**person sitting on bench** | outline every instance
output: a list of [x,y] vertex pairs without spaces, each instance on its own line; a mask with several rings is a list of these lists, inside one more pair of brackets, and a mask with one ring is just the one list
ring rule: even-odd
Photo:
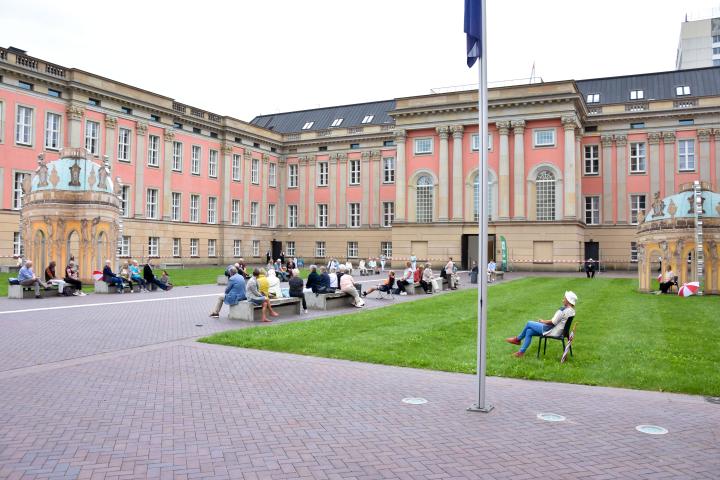
[[[320,270],[321,272],[318,279],[313,291],[316,295],[322,293],[335,293],[335,288],[331,287],[331,278],[327,271],[327,267],[321,265]],[[335,276],[336,280],[338,278]]]
[[259,269],[255,268],[251,277],[246,284],[246,295],[248,302],[252,303],[255,305],[262,306],[262,322],[271,322],[271,320],[267,319],[266,312],[267,310],[273,316],[278,316],[279,314],[273,311],[269,300],[267,296],[262,294],[260,290],[260,285],[258,282],[261,273]]
[[137,260],[133,259],[129,266],[130,278],[133,282],[134,281],[140,285],[141,292],[150,292],[147,288],[147,283],[144,279],[140,274],[139,265]]
[[314,293],[316,293],[317,287],[319,285],[320,275],[317,271],[317,266],[313,264],[309,266],[310,272],[306,281],[305,289],[309,289]]
[[353,298],[353,306],[360,308],[366,305],[362,299],[357,289],[353,278],[350,273],[345,273],[345,269],[344,266],[341,266],[341,271],[343,274],[340,279],[340,290],[345,293],[351,295]]
[[33,286],[35,291],[35,298],[42,298],[40,294],[40,286],[46,289],[49,288],[47,284],[39,279],[32,270],[33,262],[28,259],[23,267],[19,270],[18,275],[18,280],[22,286]]
[[563,306],[557,310],[552,319],[548,320],[538,319],[538,321],[528,321],[519,336],[511,337],[505,339],[506,342],[516,345],[522,345],[518,352],[512,353],[516,357],[522,357],[531,343],[533,336],[545,336],[556,337],[563,334],[565,324],[569,318],[575,316],[575,306],[577,301],[577,297],[575,293],[571,291],[566,291],[563,298]]
[[[56,261],[51,261],[48,266],[45,270],[45,281],[50,284],[58,285],[58,294],[61,295],[64,293],[66,282],[56,277]],[[75,292],[72,294],[77,296]]]
[[163,290],[167,291],[172,289],[172,285],[169,285],[164,283],[155,277],[152,267],[152,262],[149,258],[147,262],[144,266],[143,271],[143,277],[147,284],[147,285],[154,284]]
[[422,287],[426,294],[433,294],[433,281],[434,275],[430,263],[426,263],[423,270],[422,277],[420,283]]
[[302,303],[303,313],[307,313],[307,308],[304,291],[302,278],[300,277],[299,270],[296,268],[291,271],[292,275],[289,280],[289,296],[291,297],[300,298]]
[[670,288],[675,284],[675,275],[670,266],[668,266],[666,272],[664,276],[664,281],[660,283],[660,291],[665,294],[669,293]]
[[397,287],[400,295],[407,295],[405,288],[409,285],[414,282],[414,270],[412,266],[411,262],[407,261],[406,264],[406,268],[403,273],[402,277],[397,281]]
[[71,259],[66,267],[65,272],[65,276],[64,281],[73,287],[76,291],[77,296],[86,296],[87,294],[82,291],[82,284],[78,277],[78,273],[75,267],[75,262]]
[[371,287],[366,291],[362,293],[363,298],[364,297],[373,292],[377,290],[382,292],[389,293],[392,289],[395,284],[395,272],[392,270],[390,270],[387,279],[381,284],[376,287]]
[[106,260],[105,265],[103,269],[103,275],[102,280],[109,285],[117,285],[117,292],[121,294],[124,293],[124,284],[123,279],[119,276],[112,272],[110,260]]
[[246,286],[244,278],[240,275],[235,267],[231,266],[229,269],[230,276],[224,294],[218,297],[214,310],[210,313],[210,317],[218,318],[223,304],[226,304],[230,306],[235,305],[242,301],[246,300]]

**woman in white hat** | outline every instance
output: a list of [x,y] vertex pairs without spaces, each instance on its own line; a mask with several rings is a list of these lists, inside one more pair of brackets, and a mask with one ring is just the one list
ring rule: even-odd
[[522,345],[519,351],[512,354],[517,357],[522,357],[531,344],[533,336],[561,336],[567,319],[575,316],[575,306],[577,302],[577,297],[575,293],[571,291],[566,291],[563,298],[563,305],[555,314],[552,319],[548,320],[538,319],[538,321],[528,321],[519,336],[506,338],[506,342],[518,345]]

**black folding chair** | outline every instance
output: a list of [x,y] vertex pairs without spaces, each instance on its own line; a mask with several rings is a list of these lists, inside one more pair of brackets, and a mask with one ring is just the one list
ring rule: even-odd
[[[538,344],[537,359],[540,355],[540,348],[544,340],[543,355],[545,355],[547,346],[547,339],[558,340],[562,342],[563,353],[565,349],[565,339],[568,338],[570,333],[572,324],[574,319],[574,316],[568,318],[566,322],[561,336],[541,336]],[[572,350],[572,346],[570,346],[570,355],[573,356]]]

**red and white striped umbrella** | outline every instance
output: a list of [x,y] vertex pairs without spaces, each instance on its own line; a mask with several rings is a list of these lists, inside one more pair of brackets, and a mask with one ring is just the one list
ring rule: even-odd
[[683,297],[687,297],[698,293],[699,287],[699,282],[690,282],[682,285],[678,290],[678,295]]
[[94,280],[97,281],[101,280],[103,276],[103,274],[101,271],[97,271],[97,269],[95,272],[94,270],[92,275]]

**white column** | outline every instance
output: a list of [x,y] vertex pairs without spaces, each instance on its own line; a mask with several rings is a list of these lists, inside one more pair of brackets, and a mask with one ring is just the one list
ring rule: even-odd
[[438,220],[442,222],[448,220],[449,175],[448,154],[448,142],[449,130],[447,126],[440,126],[435,129],[440,139],[439,146],[439,184],[438,213]]
[[617,195],[616,199],[617,205],[617,224],[628,223],[627,208],[627,198],[626,180],[628,175],[627,158],[627,135],[615,135],[617,166],[616,176],[617,190]]
[[675,193],[675,186],[674,182],[675,176],[675,141],[676,139],[675,132],[663,132],[664,154],[664,179],[665,177],[664,187],[665,191],[660,194],[664,197]]
[[68,136],[71,148],[77,148],[84,147],[84,144],[81,133],[82,129],[82,121],[85,113],[85,109],[82,105],[71,103],[66,108],[66,112],[68,120]]
[[361,214],[361,226],[366,226],[369,224],[370,196],[370,191],[372,187],[371,183],[370,168],[370,161],[371,151],[366,151],[362,153],[361,166],[361,183],[362,193]]
[[704,182],[710,183],[711,181],[710,147],[710,140],[711,130],[707,129],[698,129],[697,131],[699,162],[699,166],[700,180]]
[[171,206],[171,187],[172,165],[173,143],[175,137],[175,133],[173,129],[167,128],[164,133],[164,153],[163,176],[163,199],[161,211],[159,213],[159,218],[170,222]]
[[564,131],[564,217],[570,219],[577,219],[576,202],[576,177],[575,173],[576,165],[576,159],[575,154],[576,150],[575,141],[575,130],[577,126],[577,122],[574,116],[562,117]]
[[463,221],[463,192],[464,188],[462,162],[463,151],[464,129],[463,125],[456,125],[451,127],[453,139],[452,174],[452,220],[460,222]]
[[498,215],[500,220],[508,220],[510,217],[509,198],[510,200],[509,155],[509,136],[510,121],[501,121],[496,123],[499,134],[499,181],[498,196],[499,202]]
[[134,214],[135,218],[143,218],[143,202],[144,182],[145,154],[145,139],[147,134],[148,124],[144,122],[137,122],[136,127],[136,142],[134,196]]
[[525,183],[524,144],[525,120],[518,120],[512,122],[514,137],[513,171],[514,175],[513,186],[514,184],[513,197],[514,201],[513,220],[522,220],[526,219],[525,206]]
[[612,163],[612,147],[613,139],[612,135],[601,135],[602,155],[602,172],[603,194],[602,218],[604,224],[611,224],[614,222],[613,215],[613,197],[612,180],[613,176]]
[[406,135],[406,130],[401,129],[395,131],[396,143],[396,167],[395,192],[396,196],[395,203],[395,223],[402,223],[406,221],[406,200],[407,196],[406,161],[406,150],[405,146],[407,138]]

